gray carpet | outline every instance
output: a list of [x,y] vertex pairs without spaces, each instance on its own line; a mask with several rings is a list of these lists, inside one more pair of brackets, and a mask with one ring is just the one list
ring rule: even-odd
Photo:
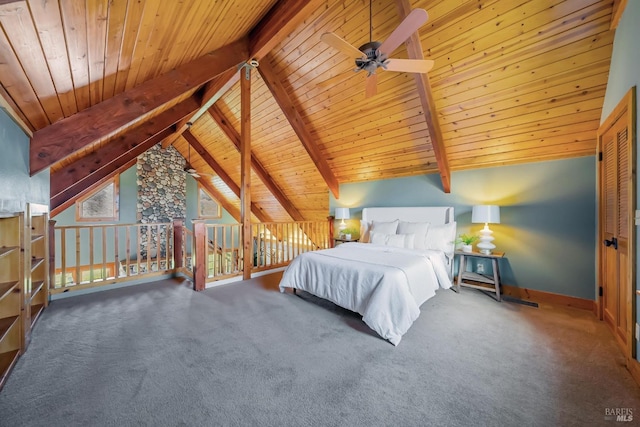
[[640,391],[622,364],[622,358],[606,328],[588,312],[531,307],[494,300],[478,291],[464,288],[461,294],[443,290],[423,305],[421,315],[396,348],[364,326],[359,316],[312,296],[278,293],[272,279],[255,280],[240,284],[228,285],[196,293],[183,284],[170,280],[54,301],[36,324],[30,348],[20,360],[0,394],[0,426],[194,426],[241,425],[280,426],[576,426],[617,424],[605,419],[605,408],[633,408],[634,417],[640,417]]

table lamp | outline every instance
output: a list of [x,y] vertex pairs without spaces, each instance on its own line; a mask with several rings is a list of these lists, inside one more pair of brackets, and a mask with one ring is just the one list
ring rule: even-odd
[[338,228],[340,232],[346,228],[346,226],[344,220],[350,218],[349,208],[335,208],[335,218],[341,220],[341,222]]
[[496,205],[475,205],[472,210],[472,223],[483,223],[485,224],[484,228],[480,231],[479,243],[477,245],[479,252],[483,254],[491,254],[493,249],[496,247],[492,242],[494,240],[493,231],[489,229],[488,224],[491,223],[500,223],[500,208]]

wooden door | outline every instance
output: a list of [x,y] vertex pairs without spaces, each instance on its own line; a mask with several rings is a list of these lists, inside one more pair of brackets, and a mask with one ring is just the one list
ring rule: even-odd
[[632,222],[632,214],[635,208],[634,139],[632,116],[635,116],[633,107],[634,91],[631,91],[601,127],[598,138],[602,157],[600,172],[600,240],[599,244],[600,264],[600,281],[602,288],[602,294],[599,302],[601,318],[608,324],[626,356],[632,356],[635,347],[632,343],[633,308],[634,270],[634,226]]

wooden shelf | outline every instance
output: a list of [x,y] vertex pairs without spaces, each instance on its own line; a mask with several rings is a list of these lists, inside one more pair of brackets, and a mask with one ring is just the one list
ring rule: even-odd
[[32,260],[31,265],[31,269],[32,271],[36,269],[40,264],[44,262],[44,258],[39,258],[33,257]]
[[22,346],[23,320],[23,299],[21,294],[24,282],[23,264],[25,260],[23,251],[25,243],[23,213],[17,213],[12,216],[0,218],[0,235],[1,239],[0,258],[0,388],[3,386],[9,374],[23,350]]
[[31,297],[32,299],[40,290],[41,292],[44,283],[43,279],[39,281],[36,281],[32,282],[32,286]]
[[48,278],[49,247],[48,206],[28,203],[24,212],[17,213],[10,217],[0,217],[0,352],[0,388],[2,387],[20,355],[26,351],[31,338],[31,329],[48,304],[49,283]]
[[17,289],[18,284],[19,286],[19,281],[14,281],[10,282],[0,283],[0,300],[1,300],[10,293],[14,290]]
[[44,304],[37,304],[31,306],[31,324],[32,328],[33,326],[36,322],[38,319],[44,308]]
[[0,258],[11,253],[12,252],[19,249],[19,246],[6,246],[4,247],[0,247]]
[[9,374],[15,365],[20,354],[20,350],[15,350],[3,353],[0,353],[0,388],[1,390]]
[[494,281],[492,276],[490,276],[473,272],[463,272],[462,275],[462,279],[464,280],[468,280],[477,282],[481,282],[489,284],[494,284]]
[[12,316],[0,319],[0,342],[2,342],[7,335],[9,333],[13,326],[17,324],[19,317],[20,316]]

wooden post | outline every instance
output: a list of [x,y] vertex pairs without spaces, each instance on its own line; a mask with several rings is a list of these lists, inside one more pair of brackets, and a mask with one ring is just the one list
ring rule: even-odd
[[252,256],[251,229],[251,119],[251,67],[247,64],[244,68],[240,70],[241,94],[241,145],[240,149],[241,159],[241,212],[243,252],[242,251],[243,280],[251,279],[251,271],[253,263]]
[[179,271],[183,266],[183,236],[184,218],[175,218],[173,222],[173,247],[174,269],[174,274],[179,272]]
[[333,248],[335,243],[333,239],[334,235],[334,220],[335,220],[334,216],[329,215],[327,218],[329,226],[329,237],[328,235],[329,242],[328,246],[329,248]]
[[[48,220],[48,257],[49,273],[48,288],[52,290],[55,286],[55,228],[56,220]],[[43,289],[43,291],[46,291],[45,296],[45,307],[47,307],[49,302],[49,293],[48,289]],[[61,251],[63,251],[67,248],[61,247]],[[61,282],[64,283],[64,277]]]
[[206,278],[207,264],[205,258],[207,241],[205,220],[192,220],[195,244],[195,255],[192,260],[193,270],[193,283],[195,291],[200,291],[205,289],[206,285]]

